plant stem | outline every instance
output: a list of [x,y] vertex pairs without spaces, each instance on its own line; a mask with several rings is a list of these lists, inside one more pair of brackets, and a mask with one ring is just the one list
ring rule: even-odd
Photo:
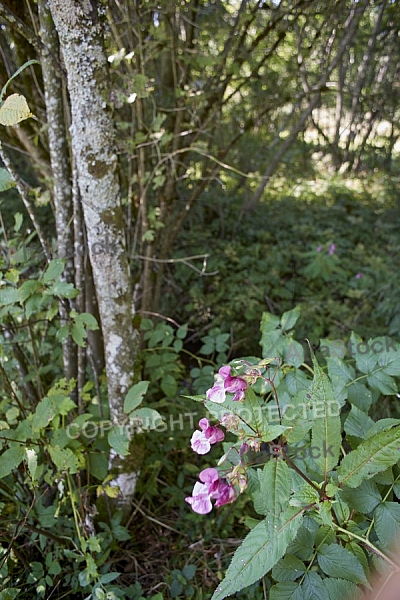
[[306,476],[295,464],[285,453],[282,448],[281,452],[283,457],[291,468],[295,470],[311,487],[317,491],[321,499],[322,498],[324,497],[323,491]]
[[350,536],[358,540],[370,548],[373,552],[379,556],[391,565],[396,571],[400,571],[400,566],[395,563],[385,554],[375,546],[369,540],[358,535],[352,532],[334,524],[334,526],[337,530]]

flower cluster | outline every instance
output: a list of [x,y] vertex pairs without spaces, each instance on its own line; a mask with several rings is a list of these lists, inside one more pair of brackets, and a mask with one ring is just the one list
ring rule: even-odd
[[226,393],[234,394],[233,401],[242,401],[245,397],[245,392],[248,386],[247,382],[239,376],[231,376],[231,366],[225,366],[220,368],[213,387],[206,391],[206,398],[217,403],[223,403],[226,398]]
[[216,468],[207,468],[199,473],[199,478],[202,483],[196,481],[191,497],[186,497],[185,501],[189,503],[194,511],[199,514],[208,514],[212,509],[211,499],[216,500],[215,506],[218,507],[231,502],[235,499],[237,494],[235,488],[229,484],[227,480],[220,477]]
[[[200,514],[208,514],[212,509],[211,500],[215,500],[216,507],[232,502],[237,496],[235,485],[239,487],[240,493],[247,486],[247,479],[244,473],[239,472],[241,463],[221,478],[216,468],[206,468],[199,474],[200,482],[196,482],[191,496],[185,499],[191,506],[194,511]],[[225,401],[227,393],[233,394],[233,401],[238,402],[244,400],[248,384],[242,377],[231,375],[231,366],[223,366],[219,370],[213,387],[206,391],[206,399],[221,404]],[[202,418],[199,422],[200,430],[196,430],[191,437],[191,447],[197,453],[202,455],[209,452],[212,445],[223,440],[225,436],[224,432],[217,426],[210,425],[208,419]],[[232,430],[237,431],[239,427],[239,418],[234,414],[222,415],[220,422],[228,431]],[[259,371],[252,369],[246,377],[250,383],[260,375]],[[247,451],[247,446],[242,444],[240,456]]]

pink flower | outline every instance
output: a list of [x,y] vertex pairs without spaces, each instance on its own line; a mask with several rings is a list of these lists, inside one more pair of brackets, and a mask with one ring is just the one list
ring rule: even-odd
[[321,252],[323,248],[322,246],[318,246],[316,250],[317,252]]
[[213,387],[206,391],[206,398],[214,402],[222,404],[225,401],[226,393],[224,386],[224,378],[217,374],[215,382]]
[[333,255],[336,249],[336,245],[334,243],[330,245],[329,251],[329,255]]
[[220,506],[232,502],[236,497],[236,490],[224,479],[219,477],[218,471],[214,468],[207,468],[199,473],[199,478],[202,483],[196,482],[193,491],[192,496],[184,499],[191,505],[193,510],[199,514],[208,514],[212,509],[211,499],[216,500],[215,506]]
[[356,279],[360,279],[362,277],[362,273],[360,272],[358,272],[355,277]]
[[199,454],[205,454],[209,452],[212,444],[216,443],[224,439],[224,434],[222,430],[215,426],[210,426],[209,422],[205,417],[199,421],[199,425],[202,431],[195,431],[192,436],[191,441],[191,446],[194,451]]
[[208,485],[196,482],[191,497],[186,497],[185,500],[187,502],[192,506],[193,511],[199,514],[207,514],[212,511],[212,506],[211,499],[209,493]]
[[230,393],[234,394],[233,401],[240,401],[244,399],[246,390],[248,386],[245,380],[237,376],[231,376],[231,366],[225,366],[220,368],[214,386],[207,391],[206,394],[207,399],[217,403],[223,403],[226,397],[226,393]]

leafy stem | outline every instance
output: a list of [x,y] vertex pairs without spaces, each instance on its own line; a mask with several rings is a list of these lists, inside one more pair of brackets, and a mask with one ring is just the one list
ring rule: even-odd
[[334,523],[333,525],[336,529],[336,530],[346,534],[356,539],[369,548],[374,553],[383,559],[389,564],[396,570],[400,570],[400,566],[393,561],[384,553],[380,550],[366,538],[365,538],[354,533],[339,526]]
[[282,449],[281,453],[283,457],[289,466],[299,474],[310,486],[318,492],[319,496],[321,499],[325,499],[325,497],[323,491],[302,472]]

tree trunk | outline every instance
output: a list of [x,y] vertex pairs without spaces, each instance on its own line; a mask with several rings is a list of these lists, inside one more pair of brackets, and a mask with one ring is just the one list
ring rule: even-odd
[[[117,175],[117,158],[114,145],[115,139],[114,126],[108,105],[108,86],[107,59],[103,48],[102,29],[98,19],[96,0],[49,0],[49,5],[58,34],[67,74],[71,106],[72,123],[71,128],[72,148],[78,172],[79,189],[82,202],[90,255],[104,341],[110,417],[114,423],[122,423],[124,398],[133,381],[133,368],[136,343],[132,320],[133,312],[128,261],[125,245],[119,181]],[[121,490],[123,504],[128,505],[136,484],[136,473],[125,473],[122,457],[111,452],[110,466],[116,476],[114,482]]]
[[[69,283],[74,283],[74,271],[73,248],[74,240],[72,222],[73,214],[71,180],[68,146],[66,135],[61,75],[53,57],[58,57],[59,51],[58,38],[46,0],[39,0],[38,6],[42,44],[41,62],[45,96],[51,169],[53,178],[53,193],[57,238],[57,250],[56,255],[61,258],[66,257],[63,279]],[[70,334],[63,344],[63,354],[64,372],[67,380],[77,379],[77,348]],[[61,325],[65,325],[68,321],[68,301],[64,300],[59,303]],[[73,399],[77,400],[76,390]]]

